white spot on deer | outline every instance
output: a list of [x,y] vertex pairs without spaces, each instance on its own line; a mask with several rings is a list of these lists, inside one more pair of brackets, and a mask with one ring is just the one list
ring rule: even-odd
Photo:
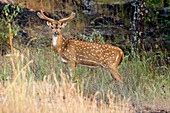
[[116,60],[117,61],[119,56],[120,55],[117,55]]

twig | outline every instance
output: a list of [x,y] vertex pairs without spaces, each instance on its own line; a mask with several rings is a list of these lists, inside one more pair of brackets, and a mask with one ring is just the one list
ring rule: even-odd
[[32,41],[38,38],[32,38],[27,44],[25,50],[22,52],[24,53],[31,42]]
[[33,60],[29,61],[20,71],[21,72],[28,67],[30,63],[33,63]]

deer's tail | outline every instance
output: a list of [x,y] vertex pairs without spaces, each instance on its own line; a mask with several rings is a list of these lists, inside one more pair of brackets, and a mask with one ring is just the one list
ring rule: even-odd
[[123,62],[124,58],[124,54],[122,50],[121,49],[120,55],[121,53],[121,59],[119,65]]

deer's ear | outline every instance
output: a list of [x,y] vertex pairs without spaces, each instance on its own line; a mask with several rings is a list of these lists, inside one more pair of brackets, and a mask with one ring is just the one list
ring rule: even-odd
[[52,25],[52,23],[48,21],[47,20],[47,24],[50,28]]
[[67,24],[67,22],[64,23],[63,22],[61,27],[64,28]]

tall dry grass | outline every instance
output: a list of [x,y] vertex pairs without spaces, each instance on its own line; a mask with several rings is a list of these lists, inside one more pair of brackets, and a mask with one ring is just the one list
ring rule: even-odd
[[[154,63],[153,57],[149,59],[141,59],[135,58],[131,61],[128,60],[128,56],[126,56],[123,64],[119,66],[119,71],[124,78],[124,84],[117,83],[113,84],[112,79],[107,73],[105,69],[93,69],[82,67],[76,67],[76,73],[71,81],[68,77],[68,71],[67,67],[62,63],[56,53],[49,49],[37,47],[38,48],[27,48],[21,47],[22,53],[15,50],[13,54],[9,54],[0,58],[0,112],[68,112],[118,112],[116,113],[125,112],[129,112],[142,111],[147,109],[147,111],[159,110],[163,109],[165,110],[169,110],[170,93],[169,90],[169,72],[168,67],[156,68],[152,70],[154,67],[150,64]],[[14,65],[14,68],[11,66]],[[13,72],[15,76],[13,76]]]
[[[0,93],[0,112],[7,113],[12,113],[10,112],[16,113],[20,112],[24,113],[28,113],[32,112],[37,113],[45,113],[49,112],[60,113],[67,113],[65,112],[74,113],[94,113],[99,112],[106,113],[104,112],[111,113],[115,112],[119,113],[122,112],[131,113],[136,110],[131,106],[125,98],[119,97],[117,101],[116,96],[111,91],[107,93],[108,103],[107,103],[102,99],[98,100],[97,97],[101,92],[97,91],[89,97],[84,96],[84,84],[78,84],[68,79],[66,74],[61,70],[63,69],[58,69],[57,74],[54,69],[52,69],[56,67],[51,68],[47,67],[50,75],[44,75],[42,80],[37,80],[34,75],[34,71],[31,71],[31,66],[37,61],[31,57],[29,49],[27,49],[24,53],[20,53],[15,50],[13,55],[9,54],[2,58],[2,56],[0,61],[3,61],[3,67],[1,64],[0,68],[3,73],[1,72]],[[12,76],[11,60],[13,58],[14,60],[15,70],[15,77]],[[60,79],[56,78],[60,76]],[[36,55],[39,56],[38,52]]]

